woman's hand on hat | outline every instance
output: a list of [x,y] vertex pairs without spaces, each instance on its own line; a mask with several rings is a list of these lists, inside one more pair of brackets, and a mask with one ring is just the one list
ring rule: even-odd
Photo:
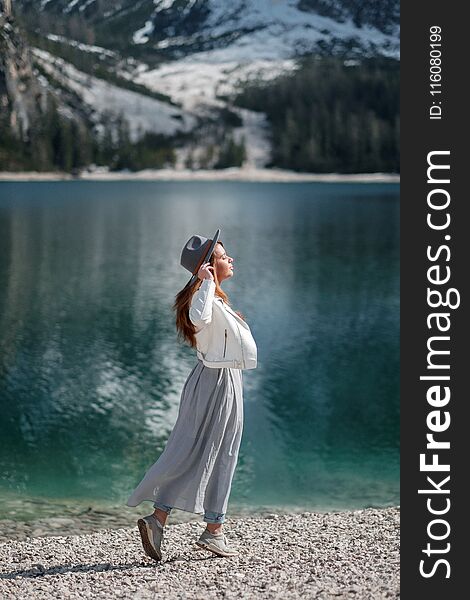
[[209,279],[214,280],[214,276],[213,274],[214,268],[215,267],[211,266],[209,262],[202,264],[198,272],[198,276],[200,280]]

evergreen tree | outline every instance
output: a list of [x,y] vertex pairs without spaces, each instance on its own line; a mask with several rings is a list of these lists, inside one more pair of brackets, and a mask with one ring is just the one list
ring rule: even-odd
[[241,167],[246,157],[246,153],[244,139],[238,144],[230,134],[225,141],[220,151],[218,160],[215,165],[215,169],[219,169],[231,167]]

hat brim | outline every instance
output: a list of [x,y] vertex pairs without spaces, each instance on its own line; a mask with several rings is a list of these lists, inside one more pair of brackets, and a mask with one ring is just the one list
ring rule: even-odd
[[[217,230],[212,239],[213,239],[208,251],[205,256],[201,264],[205,264],[204,263],[209,261],[212,254],[217,243],[219,239],[220,233],[220,229],[217,229]],[[184,287],[187,287],[191,285],[195,282],[198,277],[197,273],[195,273],[187,283]]]

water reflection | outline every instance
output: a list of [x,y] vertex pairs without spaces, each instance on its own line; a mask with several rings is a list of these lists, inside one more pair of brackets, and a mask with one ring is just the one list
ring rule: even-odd
[[204,183],[62,182],[0,185],[0,401],[2,412],[0,465],[3,489],[18,493],[122,502],[161,451],[176,418],[181,389],[194,363],[194,352],[176,341],[171,303],[189,277],[178,263],[182,245],[194,232],[208,236],[220,226],[222,239],[237,265],[235,277],[224,285],[234,307],[245,313],[259,346],[259,368],[245,373],[245,428],[232,497],[233,505],[294,505],[308,508],[357,506],[398,502],[398,187],[393,185]]

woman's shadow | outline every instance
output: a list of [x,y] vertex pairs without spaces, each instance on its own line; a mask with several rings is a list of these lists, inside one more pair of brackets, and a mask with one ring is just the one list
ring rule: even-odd
[[80,572],[93,572],[97,573],[107,571],[123,571],[137,567],[146,569],[149,568],[155,568],[164,569],[165,565],[177,562],[189,562],[209,560],[220,558],[215,555],[195,555],[199,552],[195,549],[194,554],[189,555],[188,553],[171,556],[168,559],[157,562],[149,559],[116,565],[109,563],[105,563],[70,565],[58,565],[47,568],[39,563],[29,569],[23,570],[18,570],[0,574],[0,579],[23,579],[35,578],[50,575]]

